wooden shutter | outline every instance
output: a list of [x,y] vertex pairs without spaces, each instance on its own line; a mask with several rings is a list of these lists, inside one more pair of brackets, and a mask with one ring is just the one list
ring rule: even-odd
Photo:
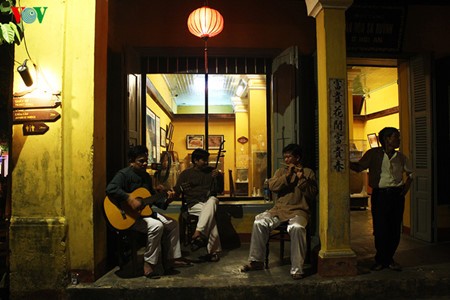
[[298,50],[295,46],[287,49],[281,53],[278,57],[274,59],[272,66],[273,73],[272,78],[273,88],[272,101],[271,105],[273,114],[272,117],[272,135],[273,165],[275,171],[283,160],[282,151],[283,147],[291,143],[298,143],[298,134],[297,130],[298,124],[298,103],[299,99],[296,82],[297,82],[298,63]]
[[433,214],[434,200],[432,196],[432,159],[431,152],[432,141],[431,90],[431,74],[430,59],[425,56],[419,56],[411,60],[410,65],[410,74],[412,125],[411,131],[413,155],[413,164],[415,171],[415,177],[411,192],[411,214],[412,236],[416,238],[429,242],[434,241],[433,230]]

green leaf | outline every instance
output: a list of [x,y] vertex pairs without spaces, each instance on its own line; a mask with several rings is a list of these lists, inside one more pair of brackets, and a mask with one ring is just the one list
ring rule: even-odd
[[21,41],[21,37],[16,24],[12,22],[9,22],[9,24],[14,33],[14,42],[18,45],[20,45]]
[[8,42],[8,33],[6,27],[6,25],[2,24],[0,24],[0,38],[4,41]]
[[0,24],[1,30],[2,35],[4,40],[8,43],[10,43],[10,44],[14,42],[14,32],[10,26],[8,25],[10,24]]

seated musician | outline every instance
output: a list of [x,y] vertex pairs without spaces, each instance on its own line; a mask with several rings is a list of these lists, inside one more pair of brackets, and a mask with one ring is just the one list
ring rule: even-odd
[[[157,212],[153,212],[149,217],[138,217],[130,229],[146,234],[147,238],[144,255],[144,275],[150,278],[159,278],[162,273],[169,273],[172,268],[189,265],[189,263],[181,258],[181,251],[179,239],[179,227],[177,221]],[[139,145],[130,148],[128,155],[129,162],[129,166],[119,170],[107,186],[106,191],[107,196],[118,205],[127,205],[134,210],[140,210],[142,207],[142,199],[133,195],[133,191],[139,188],[145,188],[153,195],[157,194],[152,185],[152,180],[150,175],[146,172],[148,161],[148,150],[145,146]],[[164,193],[165,197],[161,197],[153,204],[160,208],[166,209],[168,204],[173,201],[170,194]],[[156,265],[164,265],[165,269],[163,272],[157,272]],[[160,262],[160,257],[167,257],[168,262]],[[162,255],[162,249],[168,252]]]
[[301,162],[302,156],[302,150],[298,144],[290,144],[283,148],[283,157],[287,167],[279,168],[275,173],[273,177],[269,179],[269,189],[277,194],[278,197],[274,206],[270,209],[256,216],[253,225],[249,255],[249,263],[241,267],[241,272],[261,270],[264,268],[264,263],[266,247],[269,237],[271,231],[277,227],[283,222],[288,222],[287,230],[290,237],[291,255],[291,266],[290,273],[293,279],[297,280],[303,278],[303,265],[307,249],[306,236],[306,227],[310,218],[310,204],[315,198],[318,192],[315,174],[312,170],[303,166]]
[[207,247],[207,255],[203,256],[204,260],[215,262],[220,260],[219,254],[221,251],[221,245],[215,217],[218,201],[217,194],[223,191],[223,175],[215,168],[208,166],[209,153],[202,149],[197,149],[192,152],[191,160],[194,166],[181,172],[174,188],[175,196],[183,195],[184,200],[188,207],[189,214],[198,216],[198,222],[191,243],[191,250],[195,251],[203,247]]

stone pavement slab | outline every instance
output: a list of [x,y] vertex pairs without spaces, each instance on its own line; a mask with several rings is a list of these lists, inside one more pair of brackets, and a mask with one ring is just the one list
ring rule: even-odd
[[403,237],[396,255],[396,261],[403,266],[403,272],[398,272],[387,269],[377,272],[369,270],[373,262],[373,239],[371,235],[370,211],[352,211],[352,248],[357,255],[358,275],[349,277],[320,277],[309,264],[305,269],[307,276],[300,280],[293,280],[289,274],[288,245],[286,249],[286,259],[280,263],[278,256],[278,242],[271,243],[270,260],[269,269],[241,274],[239,269],[247,260],[249,244],[244,242],[238,249],[230,249],[223,251],[220,262],[198,262],[198,256],[203,254],[202,249],[194,253],[186,253],[188,258],[196,262],[193,267],[176,269],[179,273],[162,277],[158,279],[149,279],[143,276],[130,276],[130,267],[120,270],[116,267],[95,282],[68,286],[66,290],[69,299],[168,299],[172,300],[179,299],[274,299],[278,298],[291,299],[450,299],[450,242],[435,244],[421,242],[407,237]]

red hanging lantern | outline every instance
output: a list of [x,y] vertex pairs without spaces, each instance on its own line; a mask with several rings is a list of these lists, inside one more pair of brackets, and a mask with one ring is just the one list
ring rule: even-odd
[[[207,42],[208,38],[213,37],[217,35],[223,30],[224,22],[222,15],[218,11],[207,6],[207,1],[206,5],[193,11],[189,16],[187,22],[188,28],[190,32],[194,35],[203,39],[205,44],[204,54],[205,66],[205,136],[208,137],[208,120],[209,116],[208,109],[208,73]],[[208,138],[205,141],[205,149],[208,150]]]
[[210,37],[213,37],[217,35],[223,30],[224,22],[222,15],[218,11],[207,6],[204,6],[195,10],[189,15],[187,23],[189,31],[194,35],[206,40]]

